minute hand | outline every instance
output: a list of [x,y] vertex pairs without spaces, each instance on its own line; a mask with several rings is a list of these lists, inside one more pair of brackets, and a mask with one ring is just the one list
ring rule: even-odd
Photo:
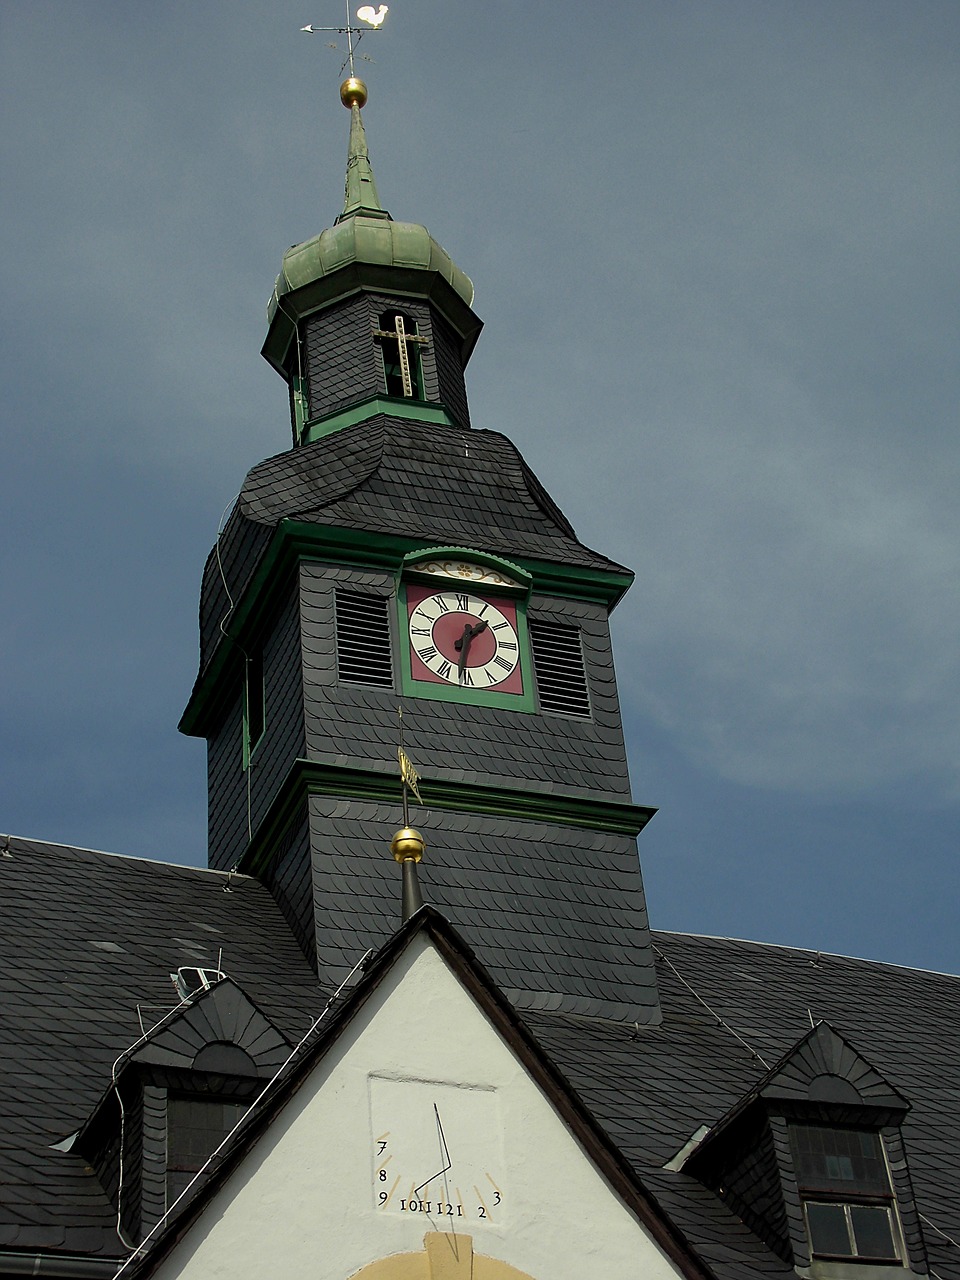
[[487,628],[488,624],[486,620],[482,620],[473,625],[465,625],[462,635],[455,643],[455,648],[459,653],[458,672],[461,676],[466,666],[470,647],[474,638]]
[[436,1104],[434,1104],[434,1108],[441,1159],[444,1163],[441,1169],[414,1189],[413,1194],[416,1195],[438,1177],[445,1175],[450,1169],[452,1165],[443,1130],[442,1124]]

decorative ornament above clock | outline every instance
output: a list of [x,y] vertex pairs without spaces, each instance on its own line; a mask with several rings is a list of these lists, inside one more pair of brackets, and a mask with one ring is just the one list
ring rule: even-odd
[[534,705],[526,620],[526,604],[531,577],[521,568],[494,556],[461,548],[433,548],[407,556],[402,565],[398,594],[401,606],[404,690],[407,694],[530,711]]

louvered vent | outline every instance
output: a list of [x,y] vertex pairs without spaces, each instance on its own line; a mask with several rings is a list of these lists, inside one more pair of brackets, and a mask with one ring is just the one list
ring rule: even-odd
[[531,623],[529,627],[541,708],[545,711],[585,718],[590,717],[590,706],[579,631],[577,627],[540,621]]
[[391,641],[387,598],[344,591],[336,591],[337,666],[339,679],[344,682],[389,687],[393,685]]

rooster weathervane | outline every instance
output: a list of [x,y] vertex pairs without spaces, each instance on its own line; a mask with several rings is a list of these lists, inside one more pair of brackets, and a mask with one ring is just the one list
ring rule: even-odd
[[[311,34],[320,33],[334,33],[347,35],[347,57],[341,67],[341,74],[349,65],[349,75],[355,78],[355,51],[364,35],[371,31],[380,30],[388,11],[388,5],[380,3],[377,10],[371,5],[361,6],[356,12],[356,19],[367,25],[359,26],[353,24],[350,9],[350,0],[345,2],[346,25],[338,27],[317,27],[310,24],[302,27],[301,31]],[[335,49],[339,46],[334,42],[330,42],[328,47]]]

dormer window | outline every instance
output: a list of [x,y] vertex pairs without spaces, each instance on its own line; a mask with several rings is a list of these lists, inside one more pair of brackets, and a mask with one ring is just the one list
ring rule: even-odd
[[791,1124],[790,1141],[811,1251],[814,1257],[899,1263],[901,1257],[891,1184],[881,1136],[878,1132],[828,1126]]
[[169,1093],[166,1106],[167,1126],[166,1202],[168,1210],[190,1184],[213,1153],[237,1124],[248,1107],[247,1103]]
[[379,316],[379,328],[374,333],[381,347],[386,392],[389,396],[423,399],[423,383],[419,348],[428,340],[418,334],[416,321],[406,314],[398,311],[388,311]]
[[680,1167],[712,1188],[756,1235],[802,1276],[825,1280],[875,1279],[879,1274],[926,1273],[922,1235],[911,1185],[901,1128],[909,1103],[853,1046],[825,1022],[820,1022],[797,1042],[712,1129],[699,1139]]

